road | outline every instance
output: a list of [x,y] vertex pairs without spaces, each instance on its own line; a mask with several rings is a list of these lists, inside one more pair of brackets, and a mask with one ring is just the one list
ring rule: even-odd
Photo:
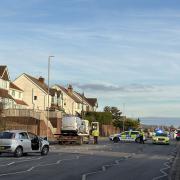
[[48,156],[41,156],[38,154],[30,154],[27,156],[20,158],[15,158],[10,155],[5,154],[0,157],[0,179],[7,180],[57,180],[55,179],[64,180],[109,180],[113,178],[113,180],[146,180],[167,179],[168,174],[170,171],[171,161],[177,147],[177,142],[173,142],[169,145],[154,145],[149,141],[144,144],[128,143],[119,143],[115,144],[107,140],[101,140],[98,145],[89,144],[80,146],[72,145],[55,145],[51,146],[51,151]]

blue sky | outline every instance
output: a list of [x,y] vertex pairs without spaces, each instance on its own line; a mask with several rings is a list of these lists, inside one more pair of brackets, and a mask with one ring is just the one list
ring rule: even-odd
[[[81,92],[84,91],[86,96],[97,97],[99,101],[100,111],[105,105],[116,106],[123,110],[128,115],[133,117],[152,116],[180,117],[180,11],[180,0],[84,0],[1,0],[0,13],[0,64],[8,65],[12,81],[16,77],[24,72],[28,73],[37,77],[41,75],[47,78],[47,60],[49,55],[53,55],[56,57],[52,60],[51,73],[51,82],[66,85],[70,83]],[[123,109],[123,104],[125,104],[125,108]]]

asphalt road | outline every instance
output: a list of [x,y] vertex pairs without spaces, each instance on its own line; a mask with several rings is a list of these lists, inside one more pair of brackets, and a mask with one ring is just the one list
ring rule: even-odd
[[51,151],[48,156],[41,156],[38,154],[33,154],[20,158],[15,158],[6,154],[0,156],[0,179],[7,180],[71,180],[111,180],[109,179],[118,180],[145,180],[168,179],[168,175],[170,171],[173,158],[179,144],[177,147],[177,142],[173,142],[169,145],[153,145],[149,140],[146,144],[126,143],[119,143],[115,144],[106,140],[102,140],[97,146],[92,144],[79,146],[73,145],[55,145],[51,146]]

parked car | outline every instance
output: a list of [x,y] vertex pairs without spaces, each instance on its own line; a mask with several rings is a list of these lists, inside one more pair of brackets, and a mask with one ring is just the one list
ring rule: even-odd
[[24,154],[31,153],[41,153],[41,155],[47,155],[49,151],[49,142],[46,140],[32,133],[24,131],[18,130],[12,130],[10,131],[6,131],[0,132],[0,154],[3,153],[13,153],[15,157],[20,157]]
[[[116,134],[109,136],[109,139],[115,142],[116,143],[120,141],[131,142],[140,142],[140,131],[125,131],[119,134]],[[143,137],[144,141],[146,140],[144,135]]]
[[176,140],[179,141],[180,139],[180,129],[178,129],[176,133]]

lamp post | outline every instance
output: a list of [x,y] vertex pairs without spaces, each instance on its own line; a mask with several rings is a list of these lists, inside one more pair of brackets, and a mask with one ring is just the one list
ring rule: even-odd
[[53,56],[49,56],[48,59],[48,107],[47,111],[48,109],[47,116],[47,133],[46,131],[47,135],[47,140],[48,138],[48,129],[49,115],[49,95],[50,87],[49,89],[50,83],[50,62],[51,58],[55,57]]
[[123,115],[124,113],[123,118],[123,132],[125,129],[125,103],[123,103]]

